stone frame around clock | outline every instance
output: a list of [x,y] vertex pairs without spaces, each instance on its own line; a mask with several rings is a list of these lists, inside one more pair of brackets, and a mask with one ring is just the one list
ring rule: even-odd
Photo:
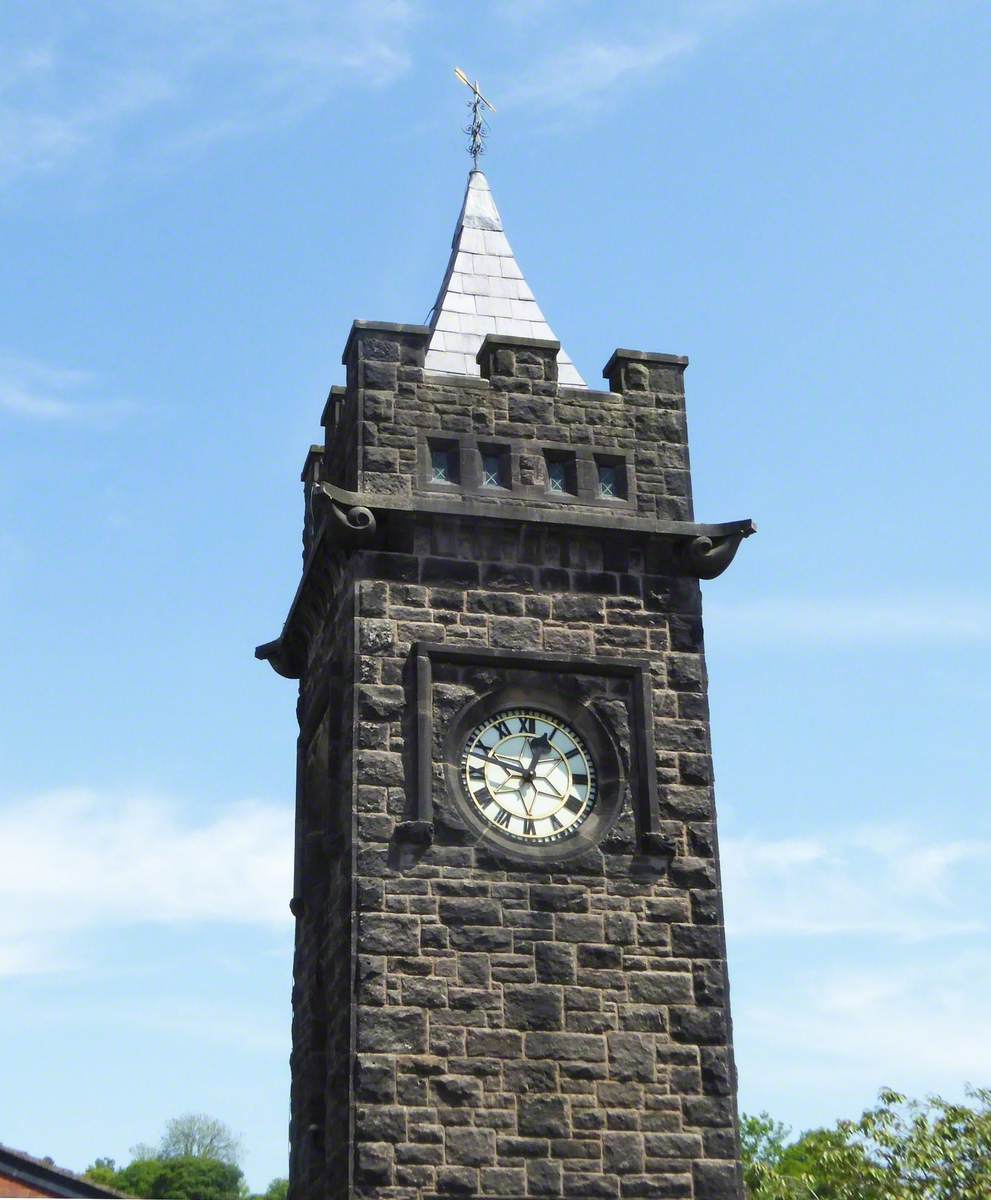
[[[565,704],[577,704],[549,685],[550,679],[564,674],[628,680],[631,736],[629,779],[623,777],[621,759],[609,733],[596,715],[583,705],[581,734],[586,737],[585,722],[595,722],[593,753],[601,746],[600,735],[617,758],[620,780],[616,817],[621,810],[624,791],[629,788],[640,852],[668,857],[672,851],[659,828],[652,694],[649,659],[585,658],[572,655],[415,642],[412,647],[416,702],[416,782],[412,813],[397,831],[400,839],[429,844],[434,836],[434,762],[433,666],[438,663],[523,671],[547,676],[549,684],[524,689],[516,684],[494,689],[472,701],[456,718],[444,744],[445,778],[449,786],[452,781],[446,770],[460,762],[460,744],[454,749],[448,740],[466,728],[475,715],[487,711],[494,695],[502,708],[508,695],[525,696],[526,703],[544,703],[549,710],[574,721],[574,711]],[[575,855],[554,845],[540,861],[560,861]],[[533,861],[533,852],[508,850],[507,856]],[[609,832],[604,828],[593,845]],[[573,854],[588,852],[588,844]],[[460,782],[453,796],[460,799]]]

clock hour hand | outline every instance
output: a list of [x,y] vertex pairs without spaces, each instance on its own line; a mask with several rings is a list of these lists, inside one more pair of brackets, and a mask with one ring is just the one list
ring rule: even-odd
[[531,755],[530,770],[535,770],[537,765],[541,761],[551,753],[552,749],[548,735],[546,733],[533,738],[529,742],[529,747]]

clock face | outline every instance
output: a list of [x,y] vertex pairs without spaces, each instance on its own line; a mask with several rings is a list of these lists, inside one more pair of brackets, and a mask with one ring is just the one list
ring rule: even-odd
[[571,725],[541,709],[521,707],[505,709],[487,718],[473,729],[464,743],[461,762],[462,781],[468,797],[477,814],[503,836],[523,844],[540,845],[564,841],[577,832],[595,808],[598,793],[594,760],[581,736]]

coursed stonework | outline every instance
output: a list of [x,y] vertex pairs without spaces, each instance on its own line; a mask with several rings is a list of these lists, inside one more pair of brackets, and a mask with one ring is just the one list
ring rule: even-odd
[[[619,350],[608,364],[610,392],[558,388],[555,344],[490,338],[480,354],[482,380],[456,379],[423,372],[427,329],[356,324],[345,354],[348,384],[327,403],[325,449],[311,454],[304,477],[310,500],[324,483],[368,497],[405,498],[354,531],[353,543],[322,541],[320,506],[309,502],[305,540],[311,584],[280,641],[262,649],[276,663],[291,641],[300,679],[291,1199],[437,1200],[441,1197],[681,1197],[694,1200],[742,1198],[698,578],[672,570],[670,552],[656,540],[610,526],[604,515],[692,522],[682,359]],[[468,706],[506,686],[560,691],[597,715],[622,757],[622,812],[600,846],[568,861],[515,862],[493,852],[464,822],[446,762],[449,732]],[[549,492],[546,463],[564,445],[631,463],[630,486],[612,504]],[[488,437],[507,454],[512,473],[497,496],[471,488],[472,510],[459,513],[470,478],[441,489],[449,508],[430,512],[420,501],[437,493],[423,467],[433,439],[453,439],[463,475],[472,477]],[[418,712],[430,708],[433,809],[427,838],[405,836],[419,814]],[[414,660],[423,645],[504,651],[493,659],[438,661],[426,697],[418,696]],[[597,671],[596,661],[619,658],[647,665],[651,736],[641,731],[630,679]],[[656,780],[656,841],[643,840],[638,755]],[[581,660],[581,669],[554,674],[524,655]],[[560,527],[539,515],[565,511],[597,522]],[[528,505],[533,518],[503,519],[508,503]]]

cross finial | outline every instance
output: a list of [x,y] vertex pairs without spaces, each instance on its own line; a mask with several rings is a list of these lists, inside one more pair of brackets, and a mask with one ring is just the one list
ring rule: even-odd
[[472,82],[461,69],[456,67],[455,76],[473,92],[472,100],[467,103],[472,115],[470,124],[464,128],[464,132],[469,135],[469,153],[473,159],[474,169],[478,169],[479,156],[484,153],[484,141],[488,131],[488,126],[482,114],[482,106],[495,113],[495,108],[480,92],[477,80]]

